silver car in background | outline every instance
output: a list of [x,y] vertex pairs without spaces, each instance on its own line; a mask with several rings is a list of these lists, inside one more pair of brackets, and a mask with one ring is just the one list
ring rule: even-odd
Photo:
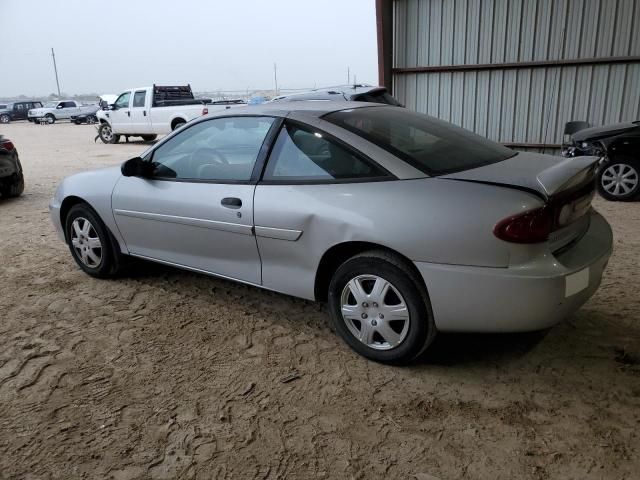
[[79,266],[91,276],[106,277],[117,273],[126,255],[233,280],[310,300],[327,301],[336,330],[354,350],[375,361],[394,363],[411,361],[429,346],[437,331],[476,332],[518,332],[549,328],[579,308],[597,290],[612,249],[612,232],[606,220],[591,207],[597,157],[563,158],[527,153],[518,153],[448,123],[398,107],[355,102],[283,102],[202,117],[170,135],[144,153],[116,167],[76,174],[63,180],[50,205],[52,221]]

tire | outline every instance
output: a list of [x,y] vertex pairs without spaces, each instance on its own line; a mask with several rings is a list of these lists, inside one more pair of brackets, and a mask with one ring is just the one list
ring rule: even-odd
[[178,120],[174,125],[172,129],[172,130],[176,130],[185,125],[186,123],[186,122],[182,120]]
[[[368,251],[355,256],[343,263],[335,272],[329,286],[329,308],[335,329],[347,344],[358,353],[367,358],[381,363],[402,364],[412,361],[431,344],[436,334],[430,302],[427,293],[409,264],[400,257],[384,251]],[[377,296],[375,290],[385,282],[389,284],[386,295]],[[359,300],[353,293],[353,284],[359,291]],[[343,316],[343,304],[348,314]],[[397,318],[389,322],[392,315]]]
[[46,114],[45,117],[47,120],[49,124],[51,124],[55,123],[56,119],[56,117],[52,114]]
[[86,203],[80,203],[71,207],[64,222],[65,228],[65,237],[72,255],[79,267],[86,273],[94,277],[103,278],[113,277],[118,273],[121,263],[121,255],[118,251],[116,242],[96,212]]
[[1,115],[0,116],[0,123],[5,124],[10,123],[10,116],[7,114],[3,114]]
[[153,134],[155,135],[142,135],[142,137],[143,141],[148,142],[154,141],[157,137],[157,135]]
[[613,201],[627,201],[632,200],[640,194],[640,160],[631,157],[623,156],[618,156],[603,165],[598,173],[597,180],[597,185],[598,191],[603,198]]
[[120,139],[120,135],[114,134],[112,131],[111,126],[107,123],[103,123],[99,128],[99,136],[103,143],[108,144],[113,144],[118,143]]
[[17,197],[21,195],[24,191],[25,185],[23,172],[19,172],[21,173],[16,174],[14,180],[10,183],[4,185],[0,187],[0,192],[3,197]]

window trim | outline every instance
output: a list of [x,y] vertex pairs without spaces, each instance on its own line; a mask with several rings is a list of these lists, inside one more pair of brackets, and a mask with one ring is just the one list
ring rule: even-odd
[[[269,155],[262,169],[260,176],[259,184],[264,185],[321,185],[382,182],[399,180],[398,178],[377,162],[362,152],[356,149],[348,143],[316,126],[288,118],[284,119],[282,124],[274,137],[270,148]],[[341,179],[301,179],[297,180],[289,178],[284,179],[265,179],[266,168],[268,164],[272,159],[273,148],[280,133],[287,125],[312,133],[320,133],[323,137],[344,149],[352,155],[369,164],[374,166],[384,172],[384,176],[353,178]]]
[[[214,117],[188,124],[182,129],[178,135],[187,131],[189,129],[199,124],[221,119],[230,118],[272,118],[273,122],[267,133],[259,150],[249,180],[211,179],[187,179],[181,178],[159,177],[152,176],[147,178],[148,180],[187,183],[212,184],[251,185],[256,185],[258,181],[267,157],[270,153],[284,120],[282,117],[278,117],[271,115],[258,114],[254,115],[240,115],[234,114]],[[146,154],[143,160],[146,162],[152,162],[156,150],[169,141],[177,135],[172,135],[167,137],[159,144]]]

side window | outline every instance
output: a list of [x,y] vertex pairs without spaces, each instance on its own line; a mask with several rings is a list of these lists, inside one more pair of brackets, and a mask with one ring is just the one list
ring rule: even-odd
[[264,176],[264,180],[278,181],[282,182],[291,181],[313,181],[354,180],[368,178],[381,178],[389,175],[386,171],[325,137],[321,133],[303,129],[293,125],[286,125],[280,132],[268,162]]
[[242,116],[238,117],[219,118],[197,123],[173,137],[154,151],[151,160],[154,167],[154,176],[158,178],[166,178],[190,180],[221,181],[246,181],[250,180],[257,157],[266,136],[274,121],[272,117],[254,117]]
[[16,110],[21,111],[23,111],[25,107],[25,105],[20,103],[21,104],[16,104]]
[[134,108],[138,108],[146,106],[145,105],[145,101],[146,91],[137,91],[134,93],[133,106]]
[[128,108],[129,106],[130,92],[126,92],[126,93],[121,94],[118,98],[115,103],[116,108]]

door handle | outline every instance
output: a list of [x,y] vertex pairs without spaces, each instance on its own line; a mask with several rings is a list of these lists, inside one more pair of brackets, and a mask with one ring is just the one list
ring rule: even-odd
[[242,201],[240,198],[232,197],[226,197],[221,200],[221,205],[227,208],[229,208],[236,209],[241,207],[242,205]]
[[127,114],[130,118],[130,111],[127,111]]
[[143,116],[146,116],[147,114],[147,112],[145,111],[143,111]]

